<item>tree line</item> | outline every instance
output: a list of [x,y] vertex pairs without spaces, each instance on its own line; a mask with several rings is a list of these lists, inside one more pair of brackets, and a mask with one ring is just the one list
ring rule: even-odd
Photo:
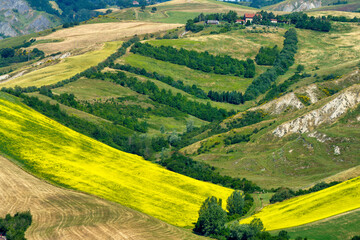
[[233,104],[239,104],[244,102],[243,96],[241,92],[233,91],[218,92],[210,90],[207,95],[204,90],[194,84],[192,86],[186,85],[180,80],[175,81],[172,77],[168,76],[161,75],[156,72],[150,73],[152,72],[148,72],[143,68],[137,68],[130,65],[125,65],[116,63],[112,68],[134,73],[138,75],[142,75],[146,77],[155,79],[165,83],[171,86],[181,90],[194,96],[203,99],[210,99],[214,101],[221,102],[225,102]]
[[308,194],[314,192],[315,192],[331,187],[340,183],[342,183],[338,181],[334,181],[329,183],[322,182],[318,183],[312,187],[306,190],[301,189],[297,191],[294,191],[288,188],[284,188],[272,189],[273,193],[274,191],[276,193],[271,197],[270,202],[271,203],[273,203],[280,202],[293,197]]
[[[223,176],[218,173],[215,168],[208,164],[196,161],[191,158],[176,152],[168,158],[161,159],[160,164],[165,167],[169,170],[200,180],[217,184],[230,188],[243,191],[247,193],[252,193],[256,191],[260,191],[262,189],[254,183],[244,178],[233,178],[229,176]],[[247,212],[251,206],[246,208]]]
[[300,80],[309,76],[305,73],[303,74],[295,73],[295,74],[286,80],[282,83],[278,85],[275,83],[272,84],[270,89],[266,94],[258,103],[258,105],[268,102],[274,99],[279,97],[288,90],[290,86],[300,81]]
[[235,59],[227,55],[225,56],[215,56],[208,53],[207,51],[203,52],[192,51],[186,50],[182,48],[179,50],[173,47],[169,46],[158,46],[160,47],[153,46],[147,43],[142,43],[138,42],[133,45],[131,49],[131,53],[136,53],[141,55],[153,58],[158,60],[165,61],[180,65],[184,65],[192,69],[199,70],[208,73],[212,72],[218,74],[227,75],[231,74],[237,76],[243,76],[247,78],[252,78],[255,74],[255,66],[254,61],[248,58],[246,61]]
[[[72,82],[76,81],[82,77],[102,70],[106,67],[110,67],[114,65],[114,61],[125,54],[128,47],[129,47],[134,43],[140,41],[140,39],[136,36],[123,43],[121,47],[114,53],[110,55],[107,59],[101,62],[96,66],[91,67],[80,73],[79,73],[68,79],[63,80],[58,82],[54,84],[46,85],[45,85],[41,87],[46,87],[48,89],[53,89],[61,87]],[[33,86],[25,87],[15,86],[14,89],[8,89],[5,87],[2,88],[2,91],[7,91],[16,96],[20,96],[21,93],[28,93],[40,91],[40,87]]]
[[278,56],[280,51],[279,50],[277,45],[273,46],[275,47],[261,47],[258,53],[255,58],[255,62],[259,65],[274,65],[275,61]]
[[65,111],[61,110],[59,104],[52,104],[48,101],[44,102],[37,97],[32,96],[30,97],[23,93],[14,91],[14,89],[10,88],[5,92],[22,98],[23,103],[37,111],[71,129],[87,136],[95,139],[117,149],[142,156],[147,160],[154,158],[154,154],[160,151],[164,148],[168,148],[170,143],[170,137],[163,134],[160,136],[151,137],[146,135],[141,135],[127,128],[111,123],[104,123],[98,124],[73,116],[68,115]]
[[297,51],[297,42],[298,44],[297,34],[294,28],[290,28],[284,35],[285,39],[284,40],[284,46],[276,59],[273,67],[269,69],[264,73],[255,79],[253,81],[245,91],[244,97],[246,101],[256,99],[256,97],[266,92],[276,80],[279,75],[283,75],[294,63],[294,58]]
[[[9,48],[4,48],[0,49],[0,67],[5,67],[10,65],[14,63],[19,63],[29,61],[38,58],[40,59],[45,57],[45,53],[37,48],[32,49],[31,51],[21,50],[19,46],[15,46],[17,47]],[[25,45],[25,43],[21,45]]]
[[309,17],[306,13],[300,12],[294,12],[290,14],[280,15],[278,15],[277,18],[279,21],[283,21],[285,22],[290,21],[290,23],[295,24],[295,28],[308,29],[318,31],[329,32],[331,29],[331,25],[330,20],[325,17],[327,16],[319,17],[315,17],[313,16]]
[[[129,105],[121,104],[123,99],[119,98],[115,99],[113,98],[107,99],[104,101],[80,101],[76,100],[74,94],[62,93],[64,94],[56,95],[52,94],[51,90],[42,87],[40,89],[40,93],[58,101],[60,103],[79,110],[102,118],[111,121],[116,125],[120,125],[135,131],[139,132],[146,133],[148,129],[148,125],[146,121],[139,121],[140,118],[146,118],[152,112],[154,112],[156,116],[157,111],[152,111],[152,109],[145,109],[138,105]],[[179,116],[176,111],[167,111],[171,115]]]
[[212,121],[221,120],[236,113],[233,110],[229,112],[223,109],[219,109],[210,105],[210,103],[205,104],[189,100],[184,96],[179,93],[174,95],[171,90],[166,91],[165,89],[160,90],[157,85],[149,80],[145,82],[140,81],[135,77],[127,77],[124,72],[111,73],[111,72],[102,73],[101,71],[96,73],[87,75],[88,78],[105,79],[109,79],[113,82],[120,85],[127,87],[136,92],[141,94],[148,95],[150,99],[154,101],[174,108],[180,110],[180,111],[194,116],[206,121]]

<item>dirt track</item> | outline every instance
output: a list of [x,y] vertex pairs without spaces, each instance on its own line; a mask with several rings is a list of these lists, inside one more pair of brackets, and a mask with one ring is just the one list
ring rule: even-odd
[[146,215],[120,205],[113,203],[84,194],[56,187],[36,178],[25,172],[8,160],[0,156],[0,217],[4,217],[8,213],[14,214],[19,211],[25,211],[30,210],[33,216],[33,223],[26,233],[26,238],[30,240],[37,239],[70,239],[74,240],[79,239],[134,239],[138,240],[143,239],[201,239],[182,229],[177,228]]

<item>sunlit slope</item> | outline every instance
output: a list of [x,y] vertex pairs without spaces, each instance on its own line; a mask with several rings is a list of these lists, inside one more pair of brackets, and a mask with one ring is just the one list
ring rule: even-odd
[[0,190],[1,194],[0,215],[1,218],[9,213],[13,215],[17,212],[30,210],[33,218],[32,224],[25,234],[26,239],[31,240],[60,240],[64,239],[79,240],[85,240],[99,239],[99,235],[103,239],[132,240],[138,240],[203,239],[187,230],[167,224],[159,220],[147,215],[123,206],[119,204],[108,201],[86,194],[54,186],[27,173],[8,160],[0,156]]
[[39,87],[45,85],[53,84],[71,77],[93,66],[95,66],[116,51],[116,49],[120,46],[121,42],[110,42],[105,44],[101,49],[76,56],[66,58],[60,63],[31,72],[20,77],[5,83],[0,86],[13,87],[17,85],[23,87],[31,86],[35,86]]
[[260,218],[263,222],[266,229],[271,230],[287,228],[297,226],[316,221],[355,209],[360,208],[360,176],[337,185],[318,192],[313,193],[301,196],[265,207],[262,211],[255,215],[240,222],[241,223],[249,223],[254,218]]
[[231,194],[232,190],[216,185],[195,180],[166,170],[138,156],[119,151],[69,129],[25,106],[19,103],[13,98],[0,92],[0,122],[2,127],[0,131],[0,151],[19,161],[24,167],[36,175],[63,186],[89,193],[117,202],[153,216],[157,218],[178,226],[191,226],[196,221],[199,209],[205,198],[212,195],[220,198],[225,199]]

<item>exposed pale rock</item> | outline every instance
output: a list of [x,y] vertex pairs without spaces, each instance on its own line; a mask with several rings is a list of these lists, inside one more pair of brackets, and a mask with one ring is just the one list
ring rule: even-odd
[[265,111],[274,114],[279,114],[283,112],[288,108],[291,107],[291,108],[300,109],[304,108],[303,104],[297,97],[293,92],[291,92],[277,99],[271,101],[265,104],[255,108],[252,110],[261,109]]
[[318,98],[316,92],[318,89],[316,85],[314,84],[307,86],[305,90],[306,93],[308,97],[309,97],[312,104],[317,102],[318,100]]
[[282,4],[277,5],[273,10],[283,11],[290,12],[297,12],[309,10],[315,8],[321,7],[322,5],[321,0],[297,0],[293,1],[289,1],[285,2]]
[[316,131],[313,132],[308,134],[309,137],[312,137],[318,139],[316,140],[322,143],[326,142],[324,141],[329,141],[332,139],[325,134],[321,133],[320,133]]
[[338,146],[334,146],[334,155],[340,155],[341,154],[340,149],[340,147]]
[[360,103],[360,88],[358,84],[354,86],[349,88],[340,93],[336,98],[326,104],[321,108],[312,111],[289,122],[283,124],[277,127],[272,133],[280,138],[289,133],[303,133],[308,132],[312,130],[316,127],[323,123],[327,122],[329,123],[333,122],[348,110],[354,107]]

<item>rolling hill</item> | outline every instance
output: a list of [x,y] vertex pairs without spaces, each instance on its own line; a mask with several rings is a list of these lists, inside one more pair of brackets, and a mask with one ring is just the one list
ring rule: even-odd
[[[293,27],[286,24],[275,26],[243,26],[236,24],[205,25],[200,32],[185,31],[184,23],[200,14],[223,13],[233,10],[240,15],[260,11],[249,7],[210,0],[173,0],[142,9],[138,7],[118,9],[104,16],[93,17],[77,26],[0,41],[0,47],[14,47],[32,38],[37,39],[27,50],[38,48],[46,53],[45,59],[24,62],[0,69],[5,74],[0,79],[0,87],[9,87],[0,92],[0,153],[39,179],[29,176],[4,159],[0,158],[5,167],[0,176],[9,175],[12,170],[17,180],[4,200],[12,213],[30,208],[34,213],[35,223],[27,234],[32,239],[58,238],[75,235],[88,237],[98,231],[105,236],[115,235],[121,239],[197,239],[190,232],[171,225],[191,229],[196,221],[201,203],[209,196],[216,196],[224,201],[234,189],[196,180],[165,169],[180,172],[196,178],[241,189],[247,184],[262,187],[261,193],[247,190],[255,199],[254,205],[241,222],[248,222],[255,217],[260,217],[266,228],[274,233],[281,229],[287,229],[293,237],[302,236],[311,239],[325,239],[323,230],[343,222],[343,232],[349,230],[349,237],[358,233],[354,227],[359,220],[358,213],[360,150],[360,72],[360,24],[352,22],[331,22],[332,28],[328,33],[296,28],[298,43],[293,65],[275,80],[269,89],[252,100],[233,103],[229,96],[242,96],[255,79],[273,67],[254,63],[255,73],[251,77],[233,72],[223,64],[207,69],[203,66],[212,63],[198,57],[198,53],[213,57],[217,55],[229,62],[242,62],[245,71],[262,48],[278,46],[282,50],[286,31]],[[346,181],[333,187],[265,207],[276,188],[306,189],[322,181],[330,182],[335,180]],[[192,59],[185,64],[163,57],[130,50],[139,42],[154,47],[173,47],[172,51],[191,52]],[[24,196],[33,192],[40,195],[31,207],[29,198],[14,203],[12,194],[20,195],[20,184],[27,185]],[[360,15],[356,13],[326,11],[326,6],[320,11],[308,11],[309,16],[346,15],[353,17]],[[178,152],[191,158],[169,166],[164,163]],[[94,67],[118,50],[123,52],[100,68]],[[81,72],[80,78],[50,86]],[[39,187],[47,189],[49,196],[38,191]],[[8,209],[0,208],[0,216],[6,214]],[[38,210],[45,203],[46,213]],[[328,232],[337,239],[340,233]],[[129,223],[116,221],[126,217]],[[54,204],[49,206],[49,198],[54,199]],[[90,214],[92,218],[83,218],[83,214]],[[278,95],[270,95],[281,88]],[[243,185],[229,185],[232,181]],[[290,4],[290,0],[277,5]],[[216,99],[210,92],[218,94]]]
[[17,161],[23,167],[37,176],[59,185],[91,194],[120,203],[175,225],[184,227],[193,225],[197,217],[197,212],[205,198],[212,195],[225,199],[229,196],[232,190],[215,185],[199,181],[171,172],[143,159],[138,156],[122,152],[77,133],[30,109],[8,95],[1,94],[1,122],[4,124],[0,131],[1,137],[1,151]]
[[359,177],[344,182],[340,184],[315,193],[308,194],[303,196],[296,197],[282,202],[270,205],[248,219],[242,220],[241,223],[249,223],[254,218],[260,218],[264,224],[264,227],[268,230],[282,229],[301,225],[319,220],[356,209],[360,208],[360,204],[357,200],[360,195],[360,183],[359,185],[360,178]]
[[54,239],[54,240],[67,238],[76,239],[149,239],[201,239],[201,238],[186,231],[160,221],[154,218],[118,204],[104,200],[85,194],[57,187],[54,186],[29,174],[7,159],[0,157],[1,168],[0,171],[0,188],[1,194],[0,198],[2,203],[0,210],[0,215],[13,214],[20,211],[26,211],[30,210],[33,217],[33,223],[26,233],[26,238],[30,240],[33,239]]
[[286,0],[281,2],[274,5],[264,7],[264,9],[269,10],[279,11],[292,12],[298,12],[312,10],[310,11],[332,10],[337,11],[354,12],[359,10],[360,4],[358,1],[354,0],[341,1],[335,0]]

